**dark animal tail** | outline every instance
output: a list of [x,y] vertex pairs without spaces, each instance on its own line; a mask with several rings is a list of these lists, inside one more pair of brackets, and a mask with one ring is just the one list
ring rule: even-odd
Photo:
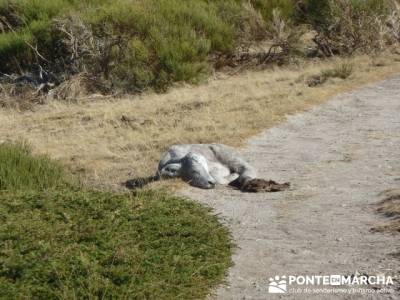
[[124,186],[129,189],[135,190],[134,189],[142,188],[147,185],[153,182],[160,180],[160,176],[156,175],[157,176],[143,177],[135,178],[127,181],[122,184]]

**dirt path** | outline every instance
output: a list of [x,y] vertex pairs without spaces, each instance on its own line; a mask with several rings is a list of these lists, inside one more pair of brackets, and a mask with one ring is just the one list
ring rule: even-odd
[[[227,284],[216,291],[216,299],[274,299],[280,296],[268,294],[269,278],[278,275],[326,275],[335,274],[348,275],[358,273],[373,275],[384,273],[388,275],[399,274],[400,261],[390,254],[399,252],[399,236],[371,232],[370,228],[384,220],[374,214],[372,205],[379,200],[378,194],[387,189],[398,187],[400,183],[400,76],[352,93],[343,95],[311,111],[290,117],[288,121],[250,140],[242,154],[259,169],[260,177],[292,182],[293,190],[284,193],[268,194],[245,194],[222,187],[212,191],[206,191],[190,188],[183,193],[210,206],[225,219],[231,228],[238,248],[234,257],[235,266],[231,268]],[[360,295],[315,295],[313,299],[361,299]],[[399,289],[396,295],[364,296],[368,299],[398,299]],[[310,299],[309,295],[292,295],[285,295],[283,299]]]

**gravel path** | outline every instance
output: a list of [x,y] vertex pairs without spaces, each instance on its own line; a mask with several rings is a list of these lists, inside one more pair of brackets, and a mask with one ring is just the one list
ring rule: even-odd
[[[242,152],[249,162],[258,167],[260,177],[280,181],[290,181],[293,187],[289,192],[270,194],[245,194],[222,186],[212,191],[188,188],[184,194],[214,208],[229,225],[238,247],[233,258],[235,265],[231,268],[226,285],[220,287],[211,298],[220,299],[341,299],[400,299],[399,289],[390,295],[368,296],[339,294],[333,295],[308,295],[300,294],[276,295],[268,294],[269,278],[278,275],[326,275],[335,274],[348,275],[357,273],[373,275],[384,273],[388,275],[399,274],[400,260],[392,254],[400,252],[400,240],[398,236],[371,232],[370,228],[386,220],[374,213],[373,204],[380,200],[379,192],[400,186],[400,76],[357,91],[337,97],[326,104],[304,113],[293,116],[280,126],[270,129],[250,140],[247,147]],[[399,288],[396,278],[395,286]]]

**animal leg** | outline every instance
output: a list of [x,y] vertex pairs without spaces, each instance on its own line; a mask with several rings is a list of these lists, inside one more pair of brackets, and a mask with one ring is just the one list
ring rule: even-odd
[[210,148],[214,153],[215,156],[220,162],[228,167],[231,173],[235,173],[239,175],[239,176],[234,182],[241,186],[246,182],[257,177],[257,173],[255,169],[243,159],[240,156],[233,148],[220,144],[210,145]]

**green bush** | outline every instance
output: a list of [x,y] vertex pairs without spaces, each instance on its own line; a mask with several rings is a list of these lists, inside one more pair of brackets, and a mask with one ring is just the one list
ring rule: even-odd
[[[40,64],[63,79],[82,72],[96,79],[108,90],[116,89],[129,92],[136,92],[151,88],[162,91],[176,81],[198,82],[210,74],[214,62],[228,61],[240,46],[246,46],[265,37],[271,38],[271,31],[281,40],[290,33],[298,38],[305,22],[318,32],[319,42],[327,44],[320,47],[325,55],[350,54],[357,50],[369,52],[385,44],[378,28],[385,28],[385,19],[391,7],[392,0],[187,0],[49,0],[0,0],[0,61],[0,72],[13,73],[30,70],[33,64]],[[299,53],[289,41],[283,44],[292,51],[285,51],[287,56]],[[279,13],[279,25],[274,21]]]
[[19,66],[32,63],[32,53],[30,52],[26,43],[32,42],[33,38],[29,32],[7,32],[0,35],[0,57],[1,65],[0,72],[13,72],[17,70]]
[[391,28],[387,21],[391,8],[393,8],[393,0],[304,0],[301,5],[302,9],[299,19],[308,23],[317,31],[318,35],[316,39],[318,46],[325,56],[330,56],[340,54],[344,54],[348,55],[357,52],[370,53],[376,51],[381,51],[391,38],[387,35]]
[[10,144],[0,144],[0,190],[43,190],[69,186],[74,183],[68,174],[59,163],[52,160],[46,156],[32,156],[30,148],[25,144]]
[[331,17],[330,0],[304,0],[300,2],[301,4],[301,10],[296,12],[296,17],[299,22],[303,22],[308,23],[314,28],[318,31],[329,27],[329,25],[332,21],[331,22]]
[[389,9],[390,9],[392,2],[391,0],[303,0],[301,3],[302,10],[300,15],[296,16],[302,20],[300,21],[306,21],[318,30],[329,30],[335,20],[342,17],[344,12],[342,7],[352,10],[354,13],[371,15],[372,16],[382,16],[387,15]]
[[[5,63],[0,65],[0,72],[9,73],[20,73],[21,71],[29,71],[33,63],[39,62],[47,68],[53,68],[57,66],[55,59],[60,51],[58,42],[59,36],[53,29],[52,19],[60,13],[68,11],[68,1],[60,0],[55,1],[49,0],[45,1],[39,0],[3,0],[0,4],[0,16],[3,20],[0,24],[7,31],[0,34],[0,60]],[[44,61],[36,55],[35,46],[40,54],[50,61]]]
[[297,0],[266,0],[268,1],[262,0],[251,0],[251,2],[254,6],[262,15],[266,21],[271,21],[273,17],[273,9],[279,9],[282,17],[288,21],[293,19],[295,15],[296,11],[296,6]]
[[[241,1],[153,0],[120,0],[116,1],[106,0],[77,1],[59,0],[55,1],[47,0],[1,0],[0,5],[0,14],[8,24],[13,25],[13,30],[0,35],[0,58],[11,63],[0,67],[0,72],[16,72],[21,69],[27,69],[38,60],[53,72],[87,72],[100,76],[112,86],[129,91],[139,91],[149,87],[164,89],[173,82],[180,81],[195,82],[207,75],[211,68],[209,60],[211,54],[229,54],[233,52],[245,27],[244,22],[250,22],[250,18]],[[67,32],[74,33],[74,43],[68,44],[69,36]],[[47,61],[42,60],[32,48],[32,44]],[[24,55],[16,55],[17,50]]]
[[[235,45],[236,34],[233,25],[226,22],[218,15],[218,7],[209,3],[191,0],[187,1],[171,0],[151,1],[140,1],[134,6],[127,6],[125,1],[118,1],[112,4],[103,6],[99,11],[89,13],[81,18],[88,20],[96,38],[99,39],[112,40],[118,37],[122,37],[117,45],[112,46],[111,54],[105,64],[113,84],[129,91],[141,90],[151,86],[161,90],[175,81],[195,81],[208,74],[210,67],[207,59],[211,53],[231,53]],[[95,66],[103,64],[94,63]]]

